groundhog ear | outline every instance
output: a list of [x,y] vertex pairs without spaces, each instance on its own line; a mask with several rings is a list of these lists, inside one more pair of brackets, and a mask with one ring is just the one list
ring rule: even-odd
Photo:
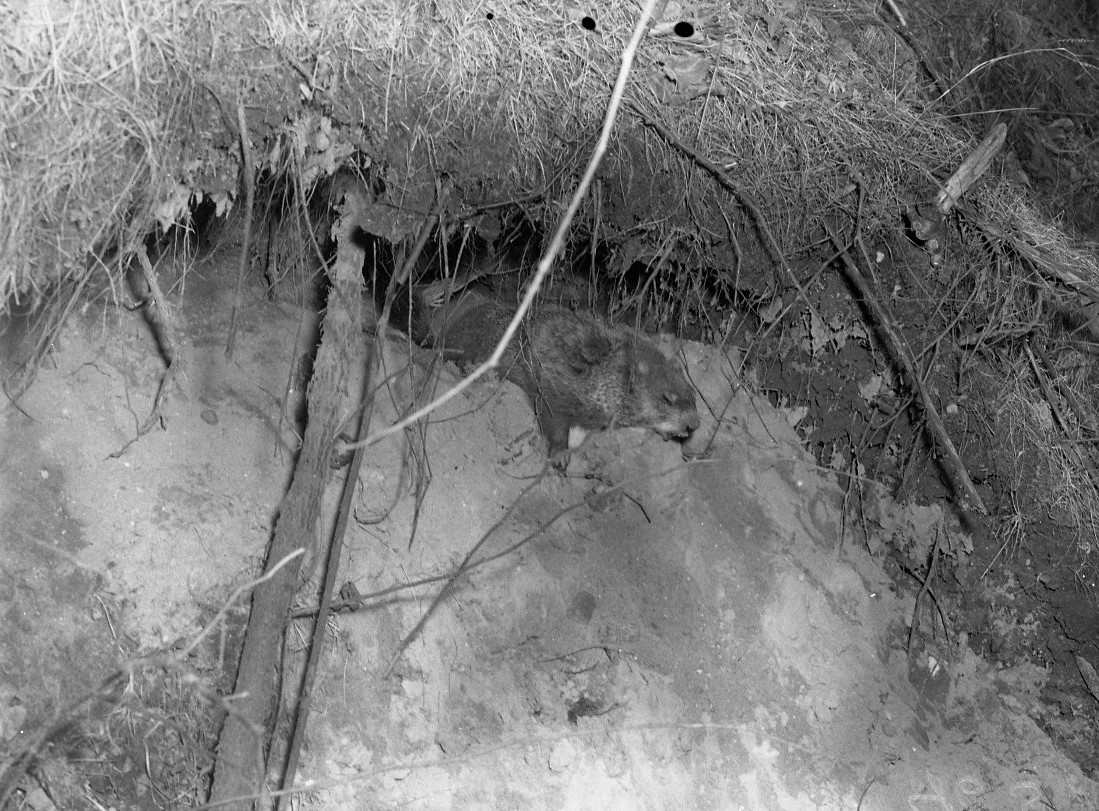
[[610,354],[612,348],[610,341],[600,334],[589,334],[584,336],[577,346],[577,352],[572,361],[573,367],[578,371],[583,371],[599,363]]

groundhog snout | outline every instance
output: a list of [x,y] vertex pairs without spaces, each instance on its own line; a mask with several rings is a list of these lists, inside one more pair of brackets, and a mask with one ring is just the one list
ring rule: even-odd
[[687,440],[699,426],[700,422],[697,413],[691,412],[680,415],[677,419],[666,420],[653,427],[665,440],[674,439]]

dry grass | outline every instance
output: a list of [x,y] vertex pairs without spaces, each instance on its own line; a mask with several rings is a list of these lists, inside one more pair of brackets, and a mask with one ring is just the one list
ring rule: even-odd
[[[3,218],[11,225],[0,244],[0,300],[40,296],[60,279],[116,274],[133,244],[152,228],[186,221],[192,204],[205,195],[226,209],[237,199],[240,153],[233,111],[242,102],[257,173],[293,170],[306,188],[358,149],[381,167],[392,199],[410,216],[423,212],[440,171],[458,180],[457,215],[488,201],[520,200],[535,222],[551,222],[579,171],[603,111],[615,65],[634,15],[632,6],[607,6],[592,33],[578,26],[579,14],[529,1],[498,7],[478,2],[438,3],[430,16],[415,4],[334,2],[188,6],[134,3],[11,10],[4,46]],[[699,9],[696,40],[681,41],[671,33],[647,39],[631,94],[646,111],[669,123],[680,139],[721,164],[735,164],[791,249],[807,242],[817,214],[849,203],[852,167],[874,183],[866,229],[880,228],[915,180],[954,164],[965,146],[939,119],[922,115],[913,103],[916,84],[910,69],[885,80],[872,58],[877,41],[836,42],[820,17],[793,18],[766,4],[733,12],[717,4]],[[641,131],[623,135],[609,156],[599,208],[588,207],[582,228],[623,247],[634,261],[677,250],[694,267],[717,267],[733,250],[730,226],[743,224],[734,204],[664,143]],[[90,252],[119,248],[115,265],[89,262]],[[412,229],[414,216],[395,218],[392,237]],[[667,293],[684,286],[660,281]]]
[[51,799],[61,807],[82,808],[133,807],[171,809],[197,806],[204,801],[212,769],[215,737],[224,709],[212,682],[177,664],[130,667],[106,680],[97,690],[67,708],[45,731],[26,736],[25,746],[0,763],[0,789],[6,793],[0,800],[15,800],[21,796],[33,796],[39,786],[48,787]]

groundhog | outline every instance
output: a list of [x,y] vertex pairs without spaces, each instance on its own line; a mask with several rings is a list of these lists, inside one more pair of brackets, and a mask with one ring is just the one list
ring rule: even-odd
[[[679,364],[663,355],[650,339],[632,329],[604,324],[595,318],[552,305],[536,304],[505,351],[499,369],[502,376],[518,385],[528,396],[555,467],[563,470],[569,462],[568,451],[577,448],[591,431],[620,427],[646,427],[667,438],[687,438],[699,425],[694,392]],[[467,289],[446,300],[430,285],[413,299],[412,337],[420,344],[443,348],[445,356],[466,364],[478,364],[489,358],[515,311],[477,289]]]

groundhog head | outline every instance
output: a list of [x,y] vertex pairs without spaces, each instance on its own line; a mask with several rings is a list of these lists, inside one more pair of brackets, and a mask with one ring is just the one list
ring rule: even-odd
[[633,343],[627,389],[629,393],[624,404],[623,420],[618,424],[651,428],[666,439],[688,437],[700,424],[695,399],[695,393],[678,362],[665,357],[657,348],[645,339]]

